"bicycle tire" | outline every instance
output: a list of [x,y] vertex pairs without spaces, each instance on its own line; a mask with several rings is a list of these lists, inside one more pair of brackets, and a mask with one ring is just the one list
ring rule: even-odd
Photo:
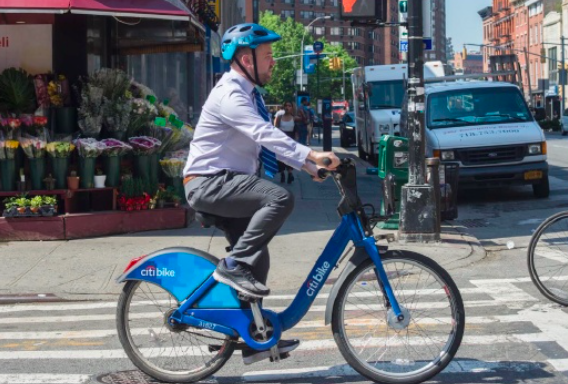
[[568,306],[568,211],[563,211],[548,218],[542,223],[538,227],[531,237],[527,253],[529,271],[531,279],[541,293],[548,299],[564,306]]
[[[127,355],[136,367],[143,372],[157,380],[166,382],[179,383],[195,382],[208,377],[215,373],[228,361],[234,350],[234,344],[228,336],[212,331],[184,326],[172,331],[165,323],[166,314],[179,306],[178,302],[168,291],[157,285],[144,281],[128,281],[125,285],[119,298],[117,310],[117,327],[119,339]],[[150,313],[147,308],[154,304],[159,312]],[[218,350],[209,351],[209,345],[219,346]],[[170,345],[162,349],[168,341]],[[135,302],[135,298],[141,300]]]
[[[434,261],[422,255],[408,251],[387,251],[381,259],[400,307],[409,310],[404,314],[410,323],[398,330],[389,325],[388,315],[395,315],[386,308],[383,294],[374,270],[374,264],[370,258],[363,262],[351,272],[339,290],[332,314],[332,329],[335,340],[346,361],[360,374],[373,381],[388,384],[408,384],[419,383],[431,378],[444,369],[453,358],[461,343],[465,325],[465,315],[463,303],[459,290],[449,274]],[[444,330],[444,337],[430,336],[424,340],[417,340],[428,328]],[[426,302],[408,301],[427,296],[441,299],[434,303],[427,297]],[[360,355],[373,348],[376,344],[376,350],[367,358]],[[423,352],[431,356],[423,360],[417,357]],[[394,340],[397,345],[393,344],[393,352],[388,350]],[[419,284],[422,277],[427,277],[423,284]],[[375,307],[384,313],[375,313]],[[378,361],[368,361],[376,356]],[[427,316],[431,309],[433,315]]]

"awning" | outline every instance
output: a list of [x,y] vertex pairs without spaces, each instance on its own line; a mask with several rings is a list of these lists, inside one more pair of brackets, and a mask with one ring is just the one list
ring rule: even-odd
[[61,14],[69,12],[77,14],[83,14],[122,17],[149,18],[158,19],[189,21],[204,31],[204,27],[197,20],[190,10],[179,0],[0,0],[0,12],[9,13],[57,13]]

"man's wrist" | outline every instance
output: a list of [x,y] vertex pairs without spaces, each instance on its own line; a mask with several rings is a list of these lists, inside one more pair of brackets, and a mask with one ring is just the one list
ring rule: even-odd
[[316,161],[316,154],[317,152],[313,150],[310,150],[309,155],[308,153],[307,159],[314,162]]

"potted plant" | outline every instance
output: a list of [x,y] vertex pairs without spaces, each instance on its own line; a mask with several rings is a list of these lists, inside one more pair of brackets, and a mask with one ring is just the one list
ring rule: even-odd
[[8,68],[3,71],[0,75],[0,109],[18,115],[25,113],[32,113],[35,109],[35,101],[36,99],[32,76],[22,69]]
[[40,208],[43,204],[43,197],[40,195],[38,195],[30,199],[30,210],[34,215],[38,215],[39,213]]
[[172,198],[172,200],[174,207],[179,207],[179,206],[181,202],[181,198],[179,196],[175,195]]
[[100,168],[97,168],[96,171],[94,178],[94,187],[97,188],[104,188],[105,186],[106,176]]
[[3,214],[4,217],[12,217],[17,216],[18,213],[17,208],[16,197],[11,197],[3,200],[3,201],[5,208]]
[[94,185],[94,176],[96,159],[106,147],[101,143],[93,138],[82,138],[74,140],[78,151],[79,157],[81,184],[81,188],[92,188]]
[[75,190],[79,188],[79,182],[80,178],[77,176],[77,172],[75,171],[71,171],[69,176],[67,178],[67,185],[69,190]]
[[42,199],[42,204],[40,208],[40,211],[43,216],[53,216],[57,211],[57,200],[55,196],[43,196]]
[[25,196],[20,196],[16,197],[15,201],[14,201],[16,205],[18,214],[20,216],[26,216],[30,205],[30,200],[24,195]]
[[51,163],[56,182],[57,189],[65,189],[65,178],[68,172],[69,162],[70,156],[75,147],[71,142],[70,139],[50,142],[46,146],[46,150],[51,159]]
[[32,189],[37,190],[41,190],[43,186],[43,180],[45,176],[45,163],[46,141],[47,133],[44,129],[38,136],[24,135],[20,138],[20,144],[29,161],[32,185]]

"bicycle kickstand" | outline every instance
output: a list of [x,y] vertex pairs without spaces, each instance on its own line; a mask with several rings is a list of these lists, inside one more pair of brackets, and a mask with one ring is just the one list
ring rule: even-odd
[[[257,330],[265,342],[267,339],[267,331],[261,311],[257,300],[255,300],[249,303],[252,311],[253,317]],[[271,356],[271,360],[274,362],[280,362],[280,355],[277,344],[270,348]]]

